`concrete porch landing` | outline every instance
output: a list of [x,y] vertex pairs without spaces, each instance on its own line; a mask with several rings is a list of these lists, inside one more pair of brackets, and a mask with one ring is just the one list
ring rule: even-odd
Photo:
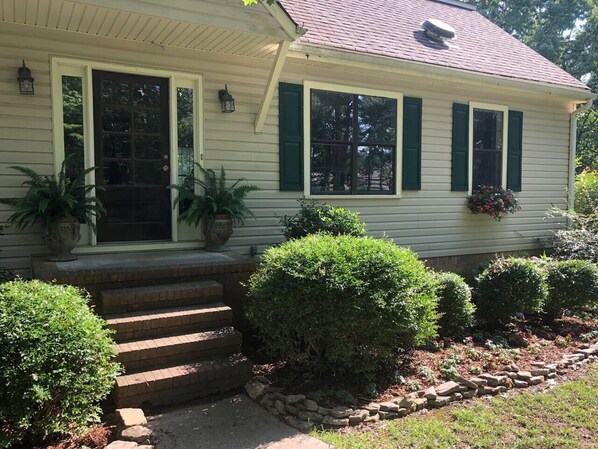
[[148,426],[152,429],[159,449],[308,449],[334,449],[333,447],[287,426],[244,395],[239,395],[220,400],[214,403],[205,403],[172,409],[148,419]]
[[198,250],[186,250],[184,251],[156,251],[125,253],[99,254],[90,254],[78,255],[78,259],[73,261],[56,263],[46,261],[46,264],[54,265],[56,270],[61,272],[74,271],[83,271],[109,269],[162,267],[175,264],[192,265],[213,264],[232,263],[237,262],[238,256],[233,253],[217,253]]
[[257,268],[259,264],[258,258],[232,252],[222,253],[215,253],[198,250],[159,250],[151,251],[118,253],[88,254],[78,255],[78,260],[67,262],[51,262],[42,257],[32,257],[31,261],[33,278],[73,285],[86,288],[95,303],[99,298],[100,291],[108,289],[142,287],[180,282],[189,282],[215,280],[224,286],[224,302],[235,309],[245,296],[245,291],[241,286]]
[[118,269],[121,278],[131,277],[125,274],[140,271],[150,272],[155,271],[166,271],[174,269],[199,269],[207,267],[221,266],[242,265],[246,268],[256,265],[256,258],[237,254],[233,252],[217,253],[198,250],[156,250],[154,251],[146,251],[119,253],[85,254],[79,254],[77,260],[66,262],[54,262],[48,261],[42,256],[32,256],[32,269],[34,277],[44,279],[55,277],[61,278],[72,276],[91,276],[100,277],[109,273],[116,277],[114,271]]

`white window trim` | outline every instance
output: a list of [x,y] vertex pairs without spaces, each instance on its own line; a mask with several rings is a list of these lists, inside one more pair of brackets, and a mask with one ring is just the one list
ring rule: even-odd
[[509,106],[478,102],[469,102],[469,137],[468,174],[469,186],[468,195],[471,195],[473,190],[473,173],[474,121],[474,109],[481,109],[499,112],[503,112],[503,141],[502,158],[501,181],[502,188],[506,189],[507,185],[507,172],[508,150],[508,126],[509,110]]
[[[159,77],[169,79],[170,93],[169,99],[170,129],[170,178],[171,184],[178,183],[178,155],[177,98],[176,91],[177,87],[194,88],[193,110],[195,118],[194,129],[194,160],[203,166],[204,141],[203,122],[203,77],[199,74],[136,66],[99,61],[51,56],[51,75],[52,121],[54,156],[54,169],[57,174],[64,159],[63,111],[62,92],[62,75],[82,77],[83,122],[84,134],[84,161],[85,169],[94,166],[95,156],[95,143],[94,138],[92,70],[99,70]],[[172,210],[171,243],[178,243],[178,206]],[[94,247],[98,245],[96,235],[88,229],[90,246]],[[95,174],[92,170],[87,176],[86,183],[95,184]],[[138,243],[124,243],[119,245],[123,247],[139,247]],[[171,206],[174,206],[175,192],[171,190]],[[145,245],[153,246],[160,244],[150,242]],[[111,247],[115,245],[111,243],[105,245]]]
[[[305,199],[320,199],[324,200],[341,199],[389,199],[402,197],[402,186],[401,182],[402,166],[403,136],[403,94],[399,92],[366,88],[354,86],[310,81],[304,81],[303,109],[304,133],[304,190],[303,194]],[[311,194],[311,89],[338,92],[359,95],[374,96],[394,99],[397,101],[396,146],[396,150],[395,193],[387,195],[377,194],[359,194],[355,195],[351,194],[338,195],[326,194]]]

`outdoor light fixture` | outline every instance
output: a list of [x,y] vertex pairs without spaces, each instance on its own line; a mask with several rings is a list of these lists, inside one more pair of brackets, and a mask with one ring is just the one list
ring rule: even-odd
[[226,83],[225,85],[225,89],[219,91],[219,97],[221,104],[221,109],[223,113],[231,113],[235,111],[235,100],[229,92]]
[[25,61],[23,59],[23,65],[18,70],[18,77],[17,79],[19,84],[20,94],[23,95],[34,95],[34,78],[32,77],[31,70],[25,65]]

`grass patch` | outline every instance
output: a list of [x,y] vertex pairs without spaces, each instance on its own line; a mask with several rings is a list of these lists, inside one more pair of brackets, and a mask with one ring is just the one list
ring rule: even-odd
[[504,398],[495,398],[491,401],[477,402],[471,406],[439,410],[425,416],[415,416],[400,420],[388,422],[381,428],[343,433],[329,431],[315,432],[314,436],[340,449],[395,449],[408,448],[427,449],[472,448],[546,449],[569,448],[595,448],[598,444],[598,366],[591,367],[583,379],[562,384],[546,393],[529,393],[517,394]]

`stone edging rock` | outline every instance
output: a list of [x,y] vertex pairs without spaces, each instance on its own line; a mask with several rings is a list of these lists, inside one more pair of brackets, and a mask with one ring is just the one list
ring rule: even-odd
[[301,431],[308,431],[318,424],[328,428],[339,428],[399,418],[423,409],[439,408],[454,402],[472,398],[476,396],[493,395],[505,392],[512,388],[525,388],[541,384],[549,380],[565,374],[570,370],[578,370],[584,363],[593,362],[598,359],[598,342],[564,356],[557,363],[532,362],[532,367],[527,370],[521,370],[514,364],[506,365],[501,372],[494,374],[485,373],[468,379],[459,376],[455,380],[402,396],[380,403],[373,402],[359,409],[342,406],[326,408],[302,395],[283,395],[281,389],[270,386],[268,379],[263,376],[256,376],[244,386],[250,398],[264,407],[272,414],[282,419],[289,425]]
[[110,443],[105,449],[154,449],[153,440],[153,431],[147,427],[147,420],[142,409],[136,408],[123,408],[115,411],[118,420],[117,431],[117,440]]

